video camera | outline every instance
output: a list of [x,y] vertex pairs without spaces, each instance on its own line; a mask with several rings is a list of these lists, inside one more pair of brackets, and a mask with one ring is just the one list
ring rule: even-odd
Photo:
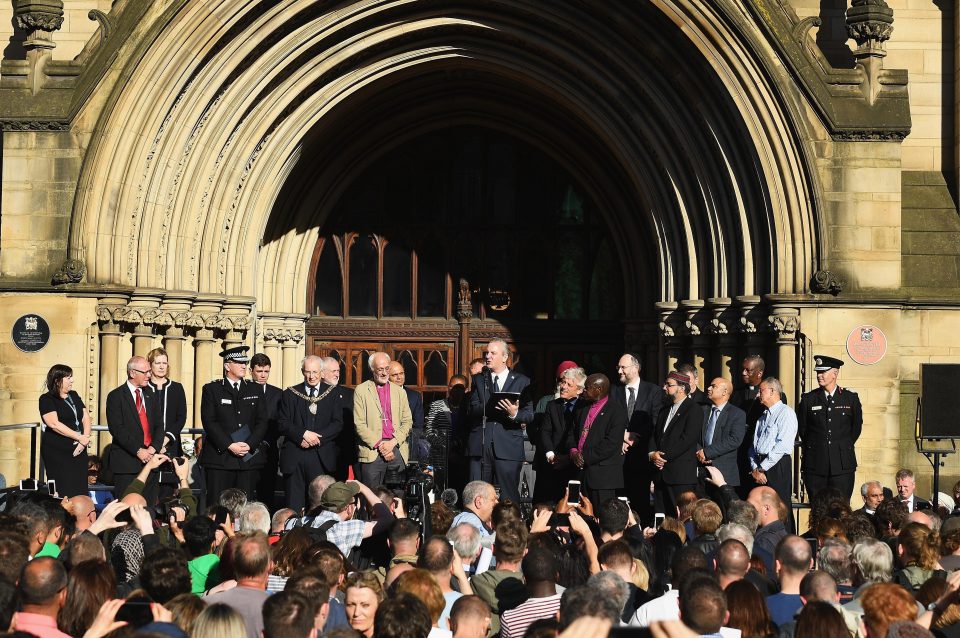
[[411,462],[406,465],[405,471],[394,468],[388,468],[385,473],[384,480],[384,485],[391,490],[402,493],[405,502],[405,506],[408,516],[418,521],[424,508],[425,497],[433,487],[433,467],[419,462]]

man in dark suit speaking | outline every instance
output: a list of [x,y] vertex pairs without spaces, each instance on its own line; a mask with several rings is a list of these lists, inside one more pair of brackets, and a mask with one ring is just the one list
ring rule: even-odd
[[323,361],[319,356],[308,356],[303,361],[301,368],[304,382],[283,390],[279,414],[279,431],[285,438],[280,454],[280,468],[285,480],[287,506],[299,512],[306,503],[307,487],[314,478],[321,474],[333,474],[337,467],[338,455],[337,441],[342,429],[342,409],[336,387],[322,381]]
[[640,378],[641,367],[639,358],[634,353],[626,353],[620,358],[617,369],[620,384],[611,389],[611,399],[617,402],[624,408],[628,423],[624,436],[623,452],[624,456],[623,472],[625,481],[624,492],[644,525],[652,524],[653,510],[650,504],[650,488],[654,469],[648,458],[647,447],[663,404],[663,392],[661,388]]
[[712,405],[703,407],[703,426],[701,434],[700,448],[696,453],[698,461],[703,464],[710,464],[717,468],[725,477],[729,477],[728,484],[735,487],[739,486],[738,451],[746,432],[746,413],[729,401],[734,390],[731,381],[723,378],[715,378],[707,388],[706,394]]
[[[481,480],[500,486],[500,498],[509,498],[519,503],[519,485],[521,468],[524,460],[523,428],[533,421],[533,408],[529,389],[530,381],[525,375],[514,372],[508,367],[509,351],[506,342],[501,339],[493,339],[488,343],[484,357],[486,367],[481,373],[474,376],[468,414],[471,425],[468,441],[467,453],[470,458],[470,481]],[[494,395],[503,392],[520,394],[518,400],[503,398],[498,399]]]
[[[154,392],[148,383],[151,369],[147,359],[136,355],[127,362],[127,381],[109,393],[106,400],[106,413],[108,428],[113,438],[109,459],[114,475],[114,494],[119,499],[136,476],[164,444],[164,427],[160,412],[160,407],[154,399]],[[142,495],[150,506],[155,505],[159,493],[158,472],[151,472]]]
[[656,476],[655,506],[657,512],[663,512],[670,516],[677,516],[678,495],[686,491],[698,491],[696,450],[700,439],[703,415],[699,405],[689,398],[690,377],[677,372],[670,372],[663,386],[668,402],[661,411],[649,445],[649,457],[659,472]]
[[580,469],[585,492],[596,508],[606,501],[615,497],[617,490],[622,488],[624,482],[622,444],[627,421],[625,409],[616,401],[609,401],[610,382],[604,374],[594,374],[587,377],[581,397],[583,401],[576,411],[575,447],[569,451],[575,467]]

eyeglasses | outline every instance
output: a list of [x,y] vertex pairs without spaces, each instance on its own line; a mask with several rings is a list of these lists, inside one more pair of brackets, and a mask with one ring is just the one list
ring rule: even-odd
[[626,369],[634,367],[638,367],[638,364],[629,364],[625,366],[621,365],[618,365],[617,368],[619,370]]
[[669,383],[665,383],[663,386],[663,387],[670,388],[679,387],[678,384],[672,383],[674,384]]
[[130,370],[137,372],[141,374],[150,374],[151,370],[143,370],[135,369],[135,368]]
[[380,373],[389,371],[389,367],[377,367],[379,368],[374,368],[374,372]]

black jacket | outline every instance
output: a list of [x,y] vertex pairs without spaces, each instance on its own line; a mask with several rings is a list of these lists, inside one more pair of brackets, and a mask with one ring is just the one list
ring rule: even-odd
[[163,387],[162,391],[157,390],[151,382],[150,387],[154,389],[158,404],[158,410],[163,422],[164,430],[168,440],[166,450],[166,454],[170,457],[183,455],[180,440],[181,434],[187,420],[187,407],[185,391],[183,385],[175,381],[168,381]]
[[[515,419],[510,419],[508,415],[497,407],[491,396],[492,388],[490,377],[481,373],[473,376],[468,413],[471,425],[468,441],[468,456],[481,456],[485,436],[487,442],[492,442],[495,458],[505,460],[523,461],[525,456],[523,441],[523,425],[533,422],[533,409],[529,377],[511,370],[501,392],[520,392],[520,407]],[[486,413],[486,431],[483,430],[483,419]]]
[[[144,434],[133,396],[126,382],[108,394],[106,402],[106,413],[108,429],[113,439],[110,455],[110,466],[113,473],[130,474],[137,474],[144,466],[136,456],[138,450],[145,447]],[[143,400],[152,439],[151,444],[158,451],[163,445],[164,430],[159,408],[153,389],[148,385],[142,389]]]
[[[721,411],[718,417],[711,444],[703,448],[705,457],[722,473],[727,483],[736,486],[740,485],[740,475],[738,463],[738,451],[744,439],[746,428],[745,413],[739,408],[728,401]],[[703,422],[701,436],[701,446],[705,440],[708,425],[713,405],[703,407]]]
[[863,421],[861,402],[857,393],[838,386],[830,400],[823,389],[818,388],[802,395],[797,412],[798,420],[798,435],[802,442],[803,471],[828,476],[854,472],[857,466],[856,456],[854,447],[861,433]]
[[[318,413],[312,414],[309,410],[310,403],[293,392],[294,388],[298,393],[307,394],[304,382],[283,390],[278,420],[280,433],[285,438],[280,454],[280,471],[285,474],[295,471],[301,459],[317,455],[326,468],[335,468],[338,457],[338,439],[343,428],[341,398],[342,394],[338,386],[331,389],[325,382],[317,386],[319,396],[327,395],[316,404]],[[305,449],[299,446],[307,429],[321,435],[321,445]]]
[[[584,467],[582,471],[583,479],[589,488],[595,490],[619,489],[624,486],[622,444],[627,421],[625,409],[616,401],[608,400],[597,415],[587,435],[583,450]],[[575,410],[576,426],[574,432],[572,447],[576,447],[582,434],[586,419],[593,404],[586,401],[579,401]]]
[[[200,458],[201,465],[206,468],[236,470],[260,469],[266,463],[266,452],[260,448],[268,429],[269,414],[266,400],[259,384],[241,379],[239,391],[235,391],[225,378],[204,384],[201,395],[201,420],[204,430],[204,443]],[[226,449],[234,442],[233,434],[247,426],[251,432],[244,441],[249,445],[252,458],[246,461]]]
[[665,433],[664,428],[671,407],[665,404],[660,413],[654,434],[651,438],[648,451],[662,451],[666,460],[666,466],[658,473],[660,480],[669,485],[697,484],[697,472],[698,462],[695,454],[700,438],[703,416],[701,407],[687,397],[681,404]]
[[534,460],[534,469],[537,470],[554,468],[546,462],[546,452],[551,451],[560,456],[568,456],[570,449],[576,446],[577,442],[574,438],[576,406],[580,404],[579,400],[572,411],[566,412],[566,400],[557,398],[547,403],[545,410],[540,421],[540,428],[537,441],[535,441],[536,449]]

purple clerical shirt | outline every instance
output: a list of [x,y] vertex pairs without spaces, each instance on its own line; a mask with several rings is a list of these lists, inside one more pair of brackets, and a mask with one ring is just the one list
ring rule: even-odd
[[389,382],[382,385],[377,385],[377,392],[381,406],[382,420],[382,440],[388,440],[393,438],[394,434],[394,429],[392,421],[392,411],[390,391],[392,389]]
[[595,402],[589,409],[578,444],[578,447],[574,450],[582,453],[585,442],[591,428],[597,416],[606,404],[609,397],[603,397],[603,398]]

